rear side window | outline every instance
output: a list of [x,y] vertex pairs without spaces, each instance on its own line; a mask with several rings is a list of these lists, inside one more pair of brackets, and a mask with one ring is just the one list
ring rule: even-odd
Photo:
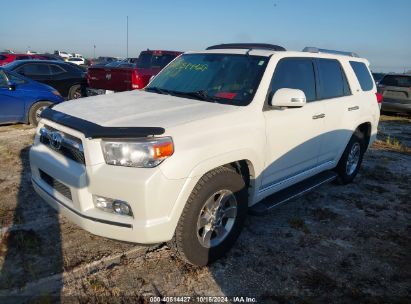
[[360,62],[350,61],[350,64],[353,69],[360,84],[362,90],[364,91],[368,91],[372,89],[374,85],[371,75],[367,67],[364,63]]
[[0,55],[0,60],[4,60],[8,58],[7,57],[3,55]]
[[389,86],[406,87],[411,87],[411,76],[399,75],[386,75],[380,82],[381,85]]
[[337,60],[329,59],[318,59],[317,63],[319,76],[320,80],[319,92],[319,98],[324,99],[335,98],[349,95],[351,94],[347,80],[339,62]]
[[44,64],[26,64],[24,65],[18,69],[18,73],[22,73],[25,75],[50,75],[50,71],[48,65]]
[[51,74],[55,75],[56,74],[65,73],[66,71],[62,68],[60,66],[54,65],[50,65]]
[[288,59],[282,59],[277,65],[271,85],[273,94],[279,89],[284,88],[297,89],[301,90],[305,93],[307,101],[313,101],[316,99],[315,80],[313,63],[311,59],[299,58],[290,58]]

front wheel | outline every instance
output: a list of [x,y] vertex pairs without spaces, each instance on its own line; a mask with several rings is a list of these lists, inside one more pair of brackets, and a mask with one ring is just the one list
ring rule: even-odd
[[233,169],[225,167],[220,167],[209,172],[202,177],[193,190],[188,200],[178,223],[172,243],[172,245],[181,259],[191,264],[199,266],[204,266],[214,261],[226,253],[233,245],[240,233],[247,213],[247,190],[243,178]]
[[29,119],[29,124],[33,126],[37,126],[40,120],[40,115],[43,110],[53,104],[51,102],[41,101],[43,102],[38,102],[32,105],[29,111],[28,117]]
[[361,133],[355,132],[352,136],[344,151],[340,160],[336,168],[339,179],[338,179],[341,184],[347,184],[353,181],[358,172],[361,165],[365,149],[364,139]]

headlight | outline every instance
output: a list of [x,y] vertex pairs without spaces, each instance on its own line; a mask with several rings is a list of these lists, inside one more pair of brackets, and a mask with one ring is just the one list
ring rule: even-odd
[[156,166],[174,153],[174,146],[171,137],[163,137],[161,138],[156,138],[129,140],[125,141],[109,140],[103,140],[101,143],[102,149],[106,163],[110,165],[124,166],[128,167],[151,168]]

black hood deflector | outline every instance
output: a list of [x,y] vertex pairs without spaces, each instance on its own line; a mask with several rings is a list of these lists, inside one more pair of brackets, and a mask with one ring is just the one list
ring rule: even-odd
[[54,110],[50,108],[45,108],[42,112],[40,116],[41,117],[78,131],[84,134],[85,138],[127,138],[144,137],[164,134],[166,129],[159,127],[105,127],[80,118],[76,117]]

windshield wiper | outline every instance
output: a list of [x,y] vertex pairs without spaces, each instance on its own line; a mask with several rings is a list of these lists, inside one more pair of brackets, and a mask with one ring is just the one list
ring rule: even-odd
[[154,92],[160,94],[168,95],[171,93],[167,90],[158,88],[159,87],[149,87],[144,89],[146,90],[144,91]]
[[198,90],[200,91],[190,92],[181,92],[173,91],[172,94],[176,94],[176,95],[189,97],[198,99],[209,102],[217,102],[218,98],[213,97],[208,95],[206,91],[202,90]]

